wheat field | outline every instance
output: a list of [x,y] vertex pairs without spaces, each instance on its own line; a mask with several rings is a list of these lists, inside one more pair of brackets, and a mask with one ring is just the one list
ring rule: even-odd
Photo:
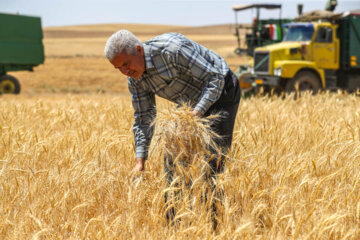
[[[275,96],[256,96],[241,99],[235,126],[232,149],[229,154],[225,172],[217,180],[217,186],[224,190],[223,205],[219,214],[219,223],[217,231],[212,230],[209,212],[199,199],[196,191],[180,199],[177,204],[180,223],[175,226],[167,226],[164,214],[166,210],[164,195],[170,189],[165,183],[163,171],[163,150],[155,139],[152,143],[145,173],[135,178],[130,172],[134,164],[134,139],[132,131],[133,112],[125,80],[106,61],[101,55],[100,49],[106,38],[102,35],[114,30],[112,26],[97,26],[45,29],[45,46],[47,56],[46,63],[36,68],[34,73],[20,72],[14,74],[22,81],[23,92],[18,96],[0,95],[0,239],[360,239],[360,102],[357,96],[339,92],[335,93],[324,92],[315,96],[306,94],[295,100],[292,95],[282,98]],[[229,46],[222,47],[221,43],[215,46],[233,66],[245,60],[232,55]],[[157,98],[158,113],[174,110],[174,105]],[[227,27],[210,29],[227,42]],[[189,34],[209,34],[206,28],[202,31],[178,27]],[[57,42],[64,44],[63,51],[51,47]],[[157,31],[168,31],[171,27],[158,26]],[[201,191],[201,185],[194,181],[195,190]],[[203,45],[217,42],[207,38]],[[152,34],[139,27],[145,36]],[[86,45],[87,41],[99,48]],[[191,169],[197,174],[199,169]]]
[[[358,170],[360,166],[360,104],[357,96],[325,93],[316,96],[308,95],[296,100],[292,98],[280,99],[276,97],[255,97],[241,100],[235,128],[233,146],[225,173],[218,179],[218,183],[225,191],[223,216],[217,233],[213,232],[206,215],[194,214],[195,209],[184,208],[182,214],[193,220],[173,229],[165,224],[163,195],[165,187],[162,170],[162,154],[160,150],[151,151],[143,178],[133,182],[130,173],[133,164],[134,150],[132,128],[132,114],[129,97],[93,95],[77,96],[5,96],[1,98],[0,130],[1,138],[0,159],[1,207],[0,238],[5,239],[358,239],[360,235],[360,174]],[[172,109],[172,105],[160,100],[159,109]]]

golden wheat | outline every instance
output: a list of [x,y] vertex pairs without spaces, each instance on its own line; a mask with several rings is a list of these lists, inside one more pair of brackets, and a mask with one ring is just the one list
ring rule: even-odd
[[178,157],[183,158],[191,158],[197,155],[198,153],[203,154],[209,154],[207,150],[208,147],[217,148],[214,139],[220,136],[210,129],[210,122],[216,120],[220,116],[214,115],[204,118],[200,118],[192,115],[191,113],[192,109],[184,104],[183,106],[175,110],[173,109],[167,109],[159,112],[153,124],[156,128],[155,135],[156,147],[161,149],[174,158]]
[[[360,172],[360,101],[355,95],[322,93],[316,96],[306,94],[295,101],[292,96],[281,99],[274,97],[255,97],[241,100],[235,128],[233,144],[226,170],[217,180],[217,185],[225,190],[224,203],[221,220],[217,234],[212,231],[206,206],[202,206],[199,195],[187,196],[180,201],[178,216],[183,220],[178,228],[168,227],[164,217],[165,205],[163,200],[164,192],[168,190],[162,173],[163,153],[157,149],[154,141],[143,179],[132,182],[129,172],[133,166],[134,152],[132,128],[132,110],[129,96],[117,97],[108,95],[50,96],[0,96],[0,239],[360,239]],[[159,100],[159,112],[173,107]]]
[[[165,215],[172,207],[176,212],[175,222],[177,222],[176,231],[187,231],[188,228],[192,228],[193,222],[203,222],[203,227],[206,227],[211,219],[212,202],[215,201],[216,194],[220,190],[210,191],[213,187],[212,182],[213,180],[209,178],[210,166],[208,161],[215,157],[209,150],[221,153],[221,151],[215,143],[215,139],[221,137],[211,129],[211,124],[219,119],[221,115],[212,115],[205,118],[200,118],[192,115],[192,109],[188,106],[184,105],[176,109],[172,108],[160,111],[152,124],[156,127],[152,151],[156,151],[167,156],[167,160],[168,168],[172,170],[171,177],[166,176],[169,185],[163,190],[164,196],[167,200],[161,215]],[[221,204],[217,204],[218,212],[220,212]]]

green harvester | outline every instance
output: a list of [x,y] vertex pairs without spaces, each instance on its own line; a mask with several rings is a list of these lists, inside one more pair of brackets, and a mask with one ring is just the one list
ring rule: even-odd
[[14,77],[6,73],[13,71],[25,71],[23,70],[33,71],[33,67],[37,66],[40,64],[44,63],[44,47],[42,41],[43,35],[40,17],[9,14],[0,13],[0,93],[9,93],[16,94],[20,93],[20,89],[21,89],[19,81]]

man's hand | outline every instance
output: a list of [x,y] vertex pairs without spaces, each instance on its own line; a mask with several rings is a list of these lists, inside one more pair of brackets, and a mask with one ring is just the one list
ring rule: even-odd
[[194,116],[201,117],[202,115],[199,111],[195,110],[194,110],[190,113]]
[[142,171],[144,171],[145,167],[145,158],[136,158],[135,161],[136,162],[135,166],[132,171],[132,173],[138,173]]

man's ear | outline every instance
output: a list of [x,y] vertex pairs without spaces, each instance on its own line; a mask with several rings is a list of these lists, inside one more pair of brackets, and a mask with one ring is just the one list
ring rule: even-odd
[[136,49],[137,53],[141,55],[142,56],[144,56],[144,50],[142,46],[138,45],[137,45]]

